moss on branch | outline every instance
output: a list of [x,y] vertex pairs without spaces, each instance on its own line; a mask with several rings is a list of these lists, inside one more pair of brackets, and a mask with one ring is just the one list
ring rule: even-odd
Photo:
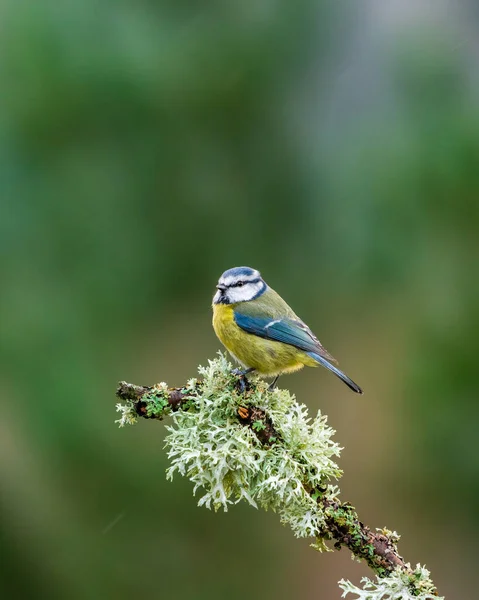
[[[332,540],[334,548],[347,547],[358,560],[364,560],[382,582],[383,594],[385,582],[409,582],[406,587],[414,598],[437,597],[434,587],[419,565],[415,571],[400,555],[397,548],[398,535],[387,530],[373,531],[362,523],[354,507],[347,502],[340,502],[338,487],[333,484],[342,474],[334,459],[339,456],[340,448],[332,439],[334,432],[320,413],[312,420],[305,406],[299,404],[287,390],[269,390],[265,381],[251,377],[244,393],[225,356],[221,355],[205,368],[199,367],[201,379],[190,379],[183,388],[170,388],[164,382],[153,386],[142,386],[120,382],[116,396],[122,401],[116,408],[121,412],[120,425],[133,424],[140,418],[159,419],[171,417],[166,444],[171,463],[166,476],[171,479],[176,472],[188,477],[194,483],[194,491],[203,491],[198,504],[216,509],[244,499],[251,504],[275,511],[280,515],[282,522],[290,525],[296,536],[314,538],[312,545],[319,550],[328,549],[327,542]],[[355,593],[360,597],[358,588],[343,581],[344,594]],[[426,579],[428,596],[423,593]]]

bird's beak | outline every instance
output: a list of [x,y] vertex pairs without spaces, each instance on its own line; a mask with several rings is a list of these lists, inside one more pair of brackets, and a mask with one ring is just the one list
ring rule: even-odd
[[226,290],[226,286],[225,285],[221,285],[219,283],[216,287],[217,289],[221,291],[225,291]]

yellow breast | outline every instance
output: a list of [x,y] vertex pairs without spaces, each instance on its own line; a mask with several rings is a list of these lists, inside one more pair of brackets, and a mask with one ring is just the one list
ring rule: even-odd
[[217,336],[225,347],[231,352],[237,343],[238,338],[242,332],[245,336],[246,335],[236,324],[234,320],[234,311],[232,305],[220,304],[213,304],[213,327]]
[[255,335],[247,333],[238,326],[234,319],[234,310],[232,305],[216,304],[213,307],[213,326],[216,334],[222,343],[238,362],[249,368],[254,368],[258,373],[269,376],[296,371],[306,365],[316,366],[316,364],[307,354],[293,346],[272,340],[267,340]]

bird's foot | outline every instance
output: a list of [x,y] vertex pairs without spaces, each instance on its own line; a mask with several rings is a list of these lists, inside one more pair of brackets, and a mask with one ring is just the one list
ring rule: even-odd
[[249,368],[248,370],[244,370],[239,368],[235,368],[230,372],[234,375],[238,376],[242,376],[246,375],[249,371]]
[[281,375],[277,375],[269,386],[268,389],[268,391],[273,391],[276,387],[277,382],[280,376]]
[[237,385],[241,394],[245,392],[249,386],[249,383],[246,375],[255,369],[251,368],[244,370],[237,368],[231,372],[238,377]]

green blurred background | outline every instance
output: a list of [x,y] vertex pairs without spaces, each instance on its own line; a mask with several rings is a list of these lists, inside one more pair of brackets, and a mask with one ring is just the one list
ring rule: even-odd
[[366,392],[360,399],[323,370],[307,370],[282,381],[314,410],[323,409],[343,446],[341,491],[371,527],[388,526],[404,535],[399,548],[408,561],[426,563],[441,593],[464,600],[476,598],[479,473],[478,433],[479,261],[479,13],[474,3],[415,0],[298,0],[188,1],[112,0],[5,0],[0,9],[0,186],[2,417],[0,421],[0,594],[2,598],[99,599],[339,598],[339,578],[355,580],[369,573],[345,552],[318,555],[270,515],[239,504],[224,515],[197,508],[188,481],[165,482],[164,424],[146,422],[122,431],[115,426],[114,390],[118,380],[181,385],[220,348],[210,325],[210,303],[217,277],[228,267],[245,264],[260,269],[268,282],[287,299]]

